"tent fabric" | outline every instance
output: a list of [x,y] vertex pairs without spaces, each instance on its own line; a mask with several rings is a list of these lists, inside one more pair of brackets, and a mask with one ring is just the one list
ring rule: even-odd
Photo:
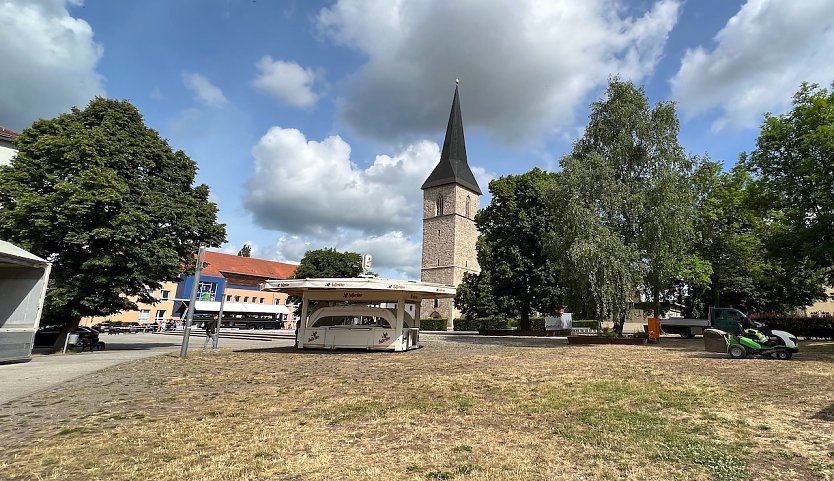
[[[289,309],[284,305],[262,304],[256,304],[233,302],[226,302],[223,307],[224,313],[238,313],[261,314],[289,314]],[[201,301],[197,300],[195,304],[195,311],[202,312],[219,312],[221,304],[219,301]]]
[[305,291],[340,291],[363,290],[379,292],[401,292],[422,298],[453,298],[456,292],[455,288],[447,285],[424,282],[375,278],[314,278],[310,279],[268,280],[261,285],[261,290],[286,292],[292,295],[300,295]]
[[45,266],[49,262],[8,242],[0,240],[0,265],[4,264],[21,265],[30,265]]

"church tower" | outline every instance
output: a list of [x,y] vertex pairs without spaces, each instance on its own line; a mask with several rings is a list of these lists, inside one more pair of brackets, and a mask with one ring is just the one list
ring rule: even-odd
[[[474,219],[479,207],[480,198],[482,193],[467,162],[462,118],[459,100],[458,86],[456,85],[444,142],[439,162],[422,186],[423,194],[423,229],[421,275],[421,281],[444,284],[456,287],[462,280],[464,272],[479,273],[480,269],[476,257],[476,244],[478,233]],[[422,301],[421,310],[422,316],[447,319],[447,327],[451,330],[453,321],[461,313],[454,307],[452,299]]]

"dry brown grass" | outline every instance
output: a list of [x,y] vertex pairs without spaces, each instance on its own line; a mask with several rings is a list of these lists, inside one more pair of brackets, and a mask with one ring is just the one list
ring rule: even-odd
[[701,352],[701,341],[667,340],[659,347],[571,347],[555,343],[548,347],[517,346],[518,341],[434,337],[420,350],[407,353],[315,352],[289,349],[231,352],[180,359],[171,355],[127,364],[91,375],[53,392],[41,393],[5,406],[0,417],[0,479],[203,480],[446,479],[467,480],[684,479],[834,479],[834,343],[803,343],[803,352],[792,361],[734,360]]

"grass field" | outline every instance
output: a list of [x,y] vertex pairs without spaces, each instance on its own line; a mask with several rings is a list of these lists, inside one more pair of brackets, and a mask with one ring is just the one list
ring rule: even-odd
[[790,361],[756,359],[734,360],[702,352],[702,341],[666,340],[659,346],[569,346],[556,342],[524,346],[527,341],[437,336],[424,341],[425,348],[407,353],[317,352],[286,348],[197,355],[184,360],[169,355],[127,364],[85,377],[57,391],[38,394],[0,407],[0,478],[11,480],[323,480],[328,479],[511,480],[657,480],[834,479],[834,343],[804,341],[800,355]]

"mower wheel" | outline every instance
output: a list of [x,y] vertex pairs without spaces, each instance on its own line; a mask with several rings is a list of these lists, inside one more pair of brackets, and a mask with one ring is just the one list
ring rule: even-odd
[[748,353],[744,346],[738,345],[733,345],[727,350],[730,356],[735,359],[742,359],[747,357]]
[[776,351],[776,355],[777,359],[782,360],[790,360],[792,356],[792,353],[786,349],[779,349]]
[[685,339],[690,339],[694,337],[690,328],[686,327],[683,327],[680,332],[680,336]]

